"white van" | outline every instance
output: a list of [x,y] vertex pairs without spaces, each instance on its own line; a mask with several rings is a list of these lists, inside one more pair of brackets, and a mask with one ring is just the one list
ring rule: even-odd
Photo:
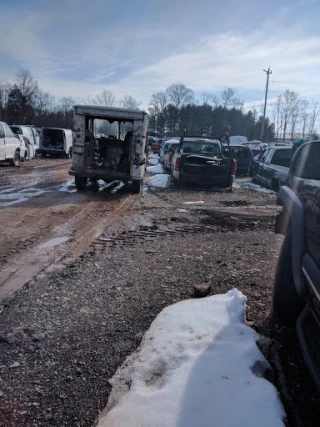
[[40,142],[39,153],[44,156],[49,155],[60,155],[68,158],[72,158],[73,133],[70,129],[44,127],[41,132],[40,137]]
[[19,139],[15,137],[12,131],[8,125],[4,122],[0,122],[0,161],[8,162],[13,166],[20,166],[20,143]]
[[36,133],[34,132],[32,127],[24,125],[10,125],[10,127],[14,134],[19,135],[21,135],[27,138],[30,143],[30,158],[34,157],[39,147],[37,143]]
[[133,192],[140,192],[145,171],[148,117],[146,112],[141,110],[81,105],[74,106],[73,127],[75,134],[75,141],[73,149],[72,167],[68,174],[75,176],[75,183],[78,190],[84,190],[88,179],[95,181],[99,179],[106,181],[120,180],[125,182],[132,181]]

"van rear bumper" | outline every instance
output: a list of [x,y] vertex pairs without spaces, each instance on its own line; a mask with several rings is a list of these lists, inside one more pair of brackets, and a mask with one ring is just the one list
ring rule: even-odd
[[99,170],[93,170],[77,171],[70,169],[68,173],[70,174],[68,175],[86,178],[90,178],[106,180],[114,180],[129,181],[133,181],[133,179],[130,175],[122,173],[123,172],[114,172]]

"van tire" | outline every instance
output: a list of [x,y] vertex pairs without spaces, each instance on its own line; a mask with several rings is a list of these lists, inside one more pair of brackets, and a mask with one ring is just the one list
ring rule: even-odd
[[19,167],[20,165],[20,161],[21,161],[19,152],[16,151],[14,155],[14,158],[10,160],[10,165],[12,166]]
[[78,191],[84,191],[86,188],[87,180],[88,179],[83,177],[77,176],[75,176],[75,185]]
[[295,287],[292,269],[292,247],[291,230],[289,230],[284,239],[279,255],[275,274],[273,294],[273,311],[276,316],[286,324],[295,324],[296,321],[304,305],[303,301],[299,296]]
[[139,194],[141,191],[142,185],[142,181],[133,181],[132,184],[132,189],[134,193]]

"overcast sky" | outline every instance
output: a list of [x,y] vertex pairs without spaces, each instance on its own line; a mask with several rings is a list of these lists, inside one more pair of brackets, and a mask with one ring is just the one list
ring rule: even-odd
[[119,100],[126,93],[141,101],[143,107],[147,108],[152,93],[166,89],[170,84],[180,82],[193,89],[200,101],[203,90],[217,93],[227,86],[236,89],[238,96],[250,106],[263,100],[266,76],[263,70],[270,66],[273,73],[270,80],[270,101],[287,88],[297,91],[311,102],[320,100],[320,26],[320,0],[241,0],[67,0],[0,0],[1,27],[0,38],[0,79],[13,80],[17,70],[21,66],[30,70],[43,90],[48,91],[57,97],[71,96],[77,101],[83,100],[89,95],[96,95],[105,88],[111,90]]

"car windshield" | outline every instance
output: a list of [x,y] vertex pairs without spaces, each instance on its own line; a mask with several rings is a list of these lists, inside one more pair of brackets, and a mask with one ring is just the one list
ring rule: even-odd
[[221,156],[220,148],[218,144],[200,140],[199,141],[195,140],[193,141],[183,141],[181,147],[181,154],[193,154],[211,156]]

